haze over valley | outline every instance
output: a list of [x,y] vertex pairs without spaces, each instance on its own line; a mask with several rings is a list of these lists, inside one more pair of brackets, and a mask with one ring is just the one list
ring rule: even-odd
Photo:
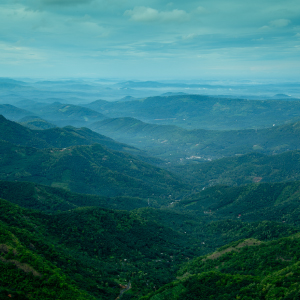
[[98,0],[1,0],[0,8],[0,299],[37,300],[233,300],[300,300],[300,72],[300,2],[293,0],[212,1]]

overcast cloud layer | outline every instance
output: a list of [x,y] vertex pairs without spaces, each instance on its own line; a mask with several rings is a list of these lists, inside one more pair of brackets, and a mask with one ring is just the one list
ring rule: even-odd
[[21,0],[0,0],[0,77],[111,77],[141,79],[210,79],[217,78],[264,79],[277,78],[299,80],[300,71],[300,0],[254,0],[250,1],[238,0],[169,1],[143,0]]

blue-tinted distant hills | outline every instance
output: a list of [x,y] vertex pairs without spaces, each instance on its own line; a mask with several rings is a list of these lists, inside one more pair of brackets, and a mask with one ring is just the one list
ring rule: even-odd
[[299,119],[300,113],[300,101],[293,101],[275,100],[271,101],[263,100],[253,100],[225,98],[219,98],[210,96],[192,95],[176,95],[165,97],[151,97],[139,99],[134,101],[120,102],[96,101],[86,105],[86,106],[113,118],[120,117],[132,117],[150,123],[169,125],[176,125],[188,129],[229,130],[270,127],[274,125],[282,124],[285,122]]
[[71,104],[63,104],[59,102],[54,102],[54,103],[39,107],[37,107],[34,111],[36,114],[59,126],[65,126],[70,125],[80,127],[86,124],[102,120],[106,118],[103,114],[84,107]]
[[300,149],[300,122],[286,124],[257,130],[253,129],[222,131],[197,129],[193,130],[188,130],[172,125],[162,125],[146,123],[136,119],[130,118],[112,118],[91,124],[90,128],[97,132],[111,137],[121,142],[129,144],[142,149],[154,156],[159,157],[168,161],[186,163],[190,161],[204,161],[229,156],[245,154],[254,151],[269,154],[281,153],[285,151]]
[[24,117],[34,115],[34,113],[30,111],[23,109],[17,107],[9,104],[0,104],[0,115],[2,115],[11,120],[16,121]]

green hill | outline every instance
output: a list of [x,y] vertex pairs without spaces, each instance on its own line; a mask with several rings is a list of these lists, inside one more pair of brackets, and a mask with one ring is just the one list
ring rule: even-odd
[[300,181],[295,182],[254,184],[237,187],[219,186],[208,188],[188,198],[176,203],[176,209],[197,213],[197,217],[201,216],[209,222],[217,220],[229,219],[247,221],[245,222],[263,221],[267,220],[288,223],[296,226],[300,225],[298,218],[300,206],[299,198],[299,193]]
[[56,127],[55,125],[37,116],[28,116],[21,119],[17,121],[23,126],[27,127],[34,130],[41,130],[48,129]]
[[300,274],[300,258],[298,250],[300,241],[300,235],[296,234],[289,237],[279,239],[274,241],[264,242],[254,239],[248,239],[239,241],[223,247],[214,253],[193,260],[185,265],[178,273],[178,279],[146,297],[141,299],[163,300],[206,299],[293,299],[299,299],[300,295],[300,286],[298,278]]
[[89,123],[98,121],[107,118],[103,114],[92,110],[88,108],[71,104],[64,104],[57,102],[42,107],[38,107],[34,112],[38,115],[48,120],[58,126],[65,126],[70,125],[79,127],[80,126],[84,126]]
[[[131,279],[132,283],[132,291],[136,294],[150,290],[150,286],[159,286],[173,279],[179,264],[186,260],[187,253],[194,247],[191,239],[170,229],[151,221],[139,217],[133,212],[107,210],[93,207],[77,209],[54,215],[49,215],[34,211],[23,209],[4,200],[0,199],[0,250],[1,254],[0,259],[1,273],[0,271],[1,296],[11,295],[25,299],[116,299],[119,293],[119,284],[126,285]],[[195,249],[189,253],[200,253]]]
[[51,186],[56,187],[61,187],[74,192],[103,195],[104,196],[132,196],[136,197],[156,199],[157,203],[167,203],[185,194],[189,187],[183,183],[173,175],[168,172],[140,161],[128,154],[107,149],[98,144],[87,146],[77,146],[60,149],[40,149],[17,146],[0,140],[0,149],[2,154],[0,162],[1,169],[0,180],[16,181],[29,181]]
[[5,116],[0,115],[0,139],[14,144],[34,147],[43,148],[52,147],[44,140],[43,140],[37,136],[36,135],[32,130],[17,123],[9,120],[4,117]]
[[26,208],[39,210],[48,213],[52,213],[60,211],[65,211],[81,207],[90,206],[100,207],[109,209],[130,210],[147,206],[148,202],[144,199],[131,197],[126,197],[122,196],[118,197],[108,197],[84,194],[79,194],[70,192],[64,189],[51,187],[30,182],[20,182],[0,181],[0,198],[7,200],[22,207]]
[[96,143],[100,144],[114,150],[128,152],[147,160],[151,161],[151,158],[148,158],[143,151],[128,145],[116,142],[112,139],[92,131],[86,128],[77,128],[70,126],[62,128],[57,127],[43,130],[31,130],[7,119],[0,115],[0,139],[17,145],[41,148],[64,148],[76,145],[90,145]]
[[252,153],[238,156],[219,159],[209,162],[194,164],[168,167],[169,170],[179,175],[184,179],[188,181],[192,184],[198,186],[198,189],[214,185],[221,184],[231,185],[233,186],[258,182],[275,182],[300,180],[300,166],[299,162],[300,156],[300,151],[289,151],[284,153],[276,155],[269,155],[269,156],[257,153]]

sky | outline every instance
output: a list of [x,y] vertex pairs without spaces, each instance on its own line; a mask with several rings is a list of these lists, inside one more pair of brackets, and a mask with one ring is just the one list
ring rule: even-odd
[[0,77],[69,78],[121,78],[135,80],[189,80],[193,79],[266,80],[274,79],[300,81],[300,0],[294,0],[197,0],[173,1],[155,0],[0,0]]

